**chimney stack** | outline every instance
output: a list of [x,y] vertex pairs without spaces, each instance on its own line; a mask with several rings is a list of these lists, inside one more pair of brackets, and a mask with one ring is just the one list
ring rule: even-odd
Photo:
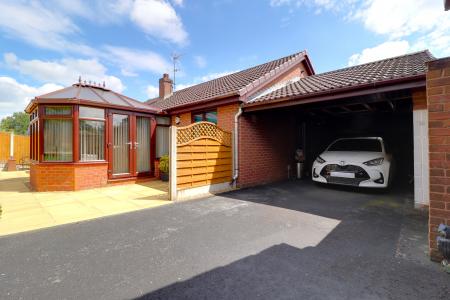
[[173,81],[170,79],[168,74],[166,73],[164,73],[162,78],[159,79],[159,97],[160,99],[164,99],[172,95],[173,89]]

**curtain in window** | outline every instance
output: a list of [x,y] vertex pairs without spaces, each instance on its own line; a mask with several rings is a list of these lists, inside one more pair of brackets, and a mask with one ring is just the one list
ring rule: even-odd
[[47,119],[44,123],[44,161],[72,161],[72,120],[58,119]]
[[136,117],[137,126],[136,131],[137,131],[136,142],[137,142],[136,146],[137,154],[137,172],[146,172],[150,171],[150,119],[143,117]]
[[156,131],[156,157],[158,158],[164,155],[168,155],[169,153],[169,127],[161,126],[157,126]]
[[127,115],[114,114],[113,117],[113,174],[122,174],[129,173],[129,146],[130,142],[129,137],[129,119]]
[[104,121],[80,120],[79,131],[79,137],[80,161],[87,161],[104,160]]

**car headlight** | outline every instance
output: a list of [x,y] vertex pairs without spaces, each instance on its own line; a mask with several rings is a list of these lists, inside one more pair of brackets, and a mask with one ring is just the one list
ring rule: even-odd
[[316,158],[316,161],[321,164],[327,161],[324,160],[324,159],[319,156]]
[[362,164],[364,164],[368,166],[377,166],[383,164],[384,160],[384,158],[380,157],[382,158],[378,158],[367,161]]

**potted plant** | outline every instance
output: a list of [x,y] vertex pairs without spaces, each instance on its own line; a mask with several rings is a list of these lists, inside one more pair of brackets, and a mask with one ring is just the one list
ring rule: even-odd
[[169,156],[167,155],[162,155],[159,161],[160,179],[163,181],[169,181]]

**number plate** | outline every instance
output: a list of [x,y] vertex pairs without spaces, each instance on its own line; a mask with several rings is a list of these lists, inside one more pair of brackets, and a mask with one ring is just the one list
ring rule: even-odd
[[346,172],[332,172],[329,174],[333,177],[337,177],[350,178],[355,178],[355,174],[354,173]]

